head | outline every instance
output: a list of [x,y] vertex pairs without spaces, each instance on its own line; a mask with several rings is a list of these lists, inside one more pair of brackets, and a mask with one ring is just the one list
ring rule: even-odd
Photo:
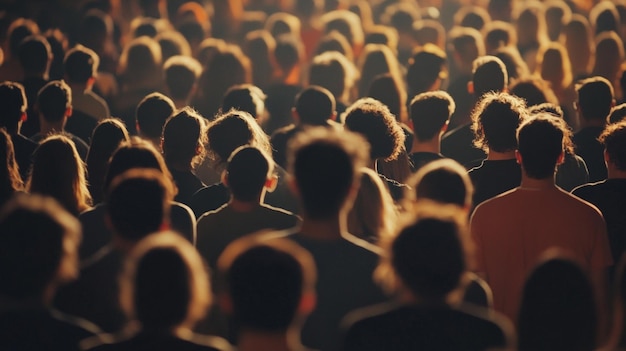
[[0,106],[0,126],[5,127],[9,133],[17,133],[22,122],[26,120],[26,115],[27,101],[23,86],[19,83],[6,81],[1,83],[0,84],[0,101],[4,101]]
[[314,126],[327,125],[329,120],[334,120],[336,116],[336,105],[335,98],[330,91],[322,87],[312,85],[300,92],[296,98],[294,110],[298,117],[299,123],[303,125],[312,125]]
[[169,58],[180,55],[183,56],[188,57],[192,56],[192,53],[190,45],[186,38],[180,32],[171,30],[167,30],[158,34],[154,39],[158,42],[161,49],[162,59],[163,62],[167,62]]
[[390,27],[382,25],[375,25],[368,29],[365,39],[365,45],[370,44],[382,44],[387,46],[393,51],[391,52],[397,53],[398,43],[398,35],[397,31]]
[[553,41],[557,41],[559,39],[565,25],[570,22],[572,15],[572,11],[568,4],[564,2],[556,0],[550,0],[545,3],[545,16],[547,28],[548,38]]
[[617,33],[611,31],[609,32],[603,32],[596,37],[595,56],[595,63],[591,73],[594,75],[603,76],[611,82],[613,82],[617,80],[621,71],[620,68],[625,56],[625,52],[623,42]]
[[424,200],[445,204],[455,205],[469,210],[472,206],[472,199],[474,188],[465,168],[455,161],[451,159],[442,159],[428,163],[417,171],[406,183],[412,188],[406,192],[406,199],[414,203]]
[[315,304],[315,295],[316,271],[314,262],[310,253],[293,242],[283,239],[262,240],[253,236],[242,238],[228,246],[218,261],[218,270],[221,276],[223,301],[228,301],[221,306],[228,311],[242,330],[264,333],[284,333],[291,327],[300,324],[304,316],[311,312]]
[[17,54],[20,64],[26,75],[34,75],[47,77],[52,59],[52,50],[49,43],[45,37],[40,35],[33,35],[26,38],[20,43]]
[[48,82],[38,93],[36,106],[39,113],[43,120],[49,123],[58,123],[71,116],[72,110],[72,97],[71,88],[62,80]]
[[612,109],[608,119],[610,124],[617,123],[623,120],[626,116],[626,103],[621,103],[623,104],[618,105],[613,108]]
[[414,25],[413,36],[416,41],[420,46],[424,46],[427,44],[432,44],[442,49],[446,48],[445,47],[446,35],[446,30],[440,21],[432,19],[427,18],[416,22]]
[[519,45],[524,46],[530,45],[534,43],[538,43],[540,44],[547,40],[547,33],[545,19],[543,15],[543,4],[538,1],[526,1],[523,5],[515,21],[518,35],[518,41]]
[[357,72],[353,63],[348,60],[345,56],[338,52],[334,51],[329,51],[314,57],[310,66],[309,75],[309,84],[319,86],[328,89],[333,95],[337,101],[347,101],[351,90],[357,77]]
[[471,88],[473,94],[476,99],[480,99],[485,93],[492,92],[501,92],[506,90],[508,86],[508,75],[506,67],[500,59],[494,56],[482,56],[473,61],[473,66]]
[[466,27],[453,27],[448,34],[448,42],[456,64],[460,68],[466,67],[471,68],[472,63],[479,57],[484,56],[485,52],[484,41],[480,32],[475,29]]
[[66,53],[63,64],[65,73],[65,78],[69,83],[84,84],[93,84],[97,75],[99,64],[99,56],[92,50],[79,44],[75,47]]
[[486,24],[483,30],[484,34],[486,53],[492,55],[497,50],[504,47],[514,47],[517,43],[517,34],[513,25],[507,22],[498,21],[494,21]]
[[607,164],[607,168],[623,172],[626,172],[626,121],[622,121],[607,126],[598,139],[604,144],[605,150],[605,160]]
[[0,198],[4,200],[8,199],[11,195],[17,191],[22,190],[23,186],[23,181],[20,175],[19,168],[16,162],[14,148],[11,136],[6,131],[4,128],[0,128],[0,162],[3,166],[0,166]]
[[28,195],[20,194],[9,201],[0,212],[0,278],[5,282],[0,287],[0,295],[19,301],[30,301],[34,299],[49,304],[54,296],[46,296],[58,286],[74,279],[78,276],[78,248],[81,238],[80,223],[52,198],[35,195]]
[[474,145],[488,152],[492,151],[501,153],[514,151],[517,147],[516,133],[520,124],[527,118],[528,114],[524,100],[507,93],[500,93],[492,92],[484,95],[472,114],[472,129],[475,135]]
[[498,58],[502,61],[506,68],[507,73],[509,82],[520,79],[530,76],[530,72],[526,63],[519,52],[516,46],[507,46],[499,49],[494,52],[493,55]]
[[485,27],[485,25],[491,21],[489,14],[486,9],[476,6],[467,5],[461,8],[455,13],[454,20],[454,25],[464,27],[468,27],[473,28],[480,31]]
[[272,176],[274,165],[272,160],[260,149],[248,145],[237,148],[228,159],[228,164],[223,177],[224,182],[229,189],[233,198],[243,202],[258,202],[266,188],[271,188],[274,177]]
[[138,105],[135,113],[137,128],[140,134],[145,137],[151,139],[158,139],[162,136],[164,124],[173,114],[175,110],[175,106],[173,102],[170,98],[163,94],[156,92],[148,95],[141,100]]
[[239,85],[234,85],[227,90],[222,101],[221,111],[226,112],[232,110],[232,109],[247,112],[258,121],[262,121],[265,110],[265,102],[266,96],[260,88],[251,84],[243,84]]
[[599,2],[590,10],[589,17],[592,25],[595,30],[595,34],[598,34],[609,31],[619,32],[619,28],[620,18],[618,10],[613,2]]
[[362,137],[357,134],[346,131],[341,132],[323,127],[311,128],[305,133],[301,133],[292,139],[289,145],[288,168],[289,172],[294,178],[294,187],[299,198],[305,217],[314,220],[323,220],[333,218],[343,212],[354,197],[358,185],[359,169],[364,166],[369,147]]
[[276,38],[276,46],[274,52],[274,58],[276,63],[284,75],[291,73],[294,69],[299,66],[303,59],[304,55],[304,47],[299,37],[296,37],[290,34],[284,34]]
[[353,51],[359,52],[363,45],[364,37],[362,25],[359,16],[352,12],[345,10],[338,10],[329,12],[322,16],[321,20],[326,34],[330,33],[333,31],[337,31],[343,35],[348,41]]
[[206,134],[205,123],[200,115],[190,107],[185,107],[167,120],[163,130],[163,134],[162,147],[165,160],[169,163],[180,163],[178,164],[193,166],[201,162],[205,154]]
[[206,313],[212,299],[208,275],[202,259],[196,249],[178,233],[172,232],[160,232],[149,236],[139,242],[129,255],[125,262],[120,281],[120,301],[122,308],[130,319],[139,322],[143,329],[160,331],[169,330],[173,332],[183,329],[191,329]]
[[146,36],[132,39],[124,48],[120,56],[118,69],[118,73],[122,76],[127,84],[143,86],[160,86],[162,79],[162,58],[160,46],[156,40]]
[[272,35],[266,30],[256,30],[246,34],[244,45],[244,52],[250,57],[253,68],[252,71],[254,84],[260,86],[265,86],[271,82],[274,61],[274,53],[276,46],[276,41]]
[[591,29],[588,21],[585,16],[578,14],[574,14],[570,22],[566,24],[563,30],[563,41],[568,53],[572,66],[573,73],[576,75],[588,75],[592,67],[594,54],[595,50],[594,46],[594,42]]
[[376,76],[372,79],[366,95],[379,101],[386,105],[399,122],[406,122],[407,118],[406,107],[407,94],[402,80],[389,73],[384,73]]
[[614,103],[614,91],[611,82],[602,77],[598,76],[586,79],[576,84],[577,99],[576,103],[576,107],[581,117],[585,120],[605,120],[609,114]]
[[387,73],[391,75],[394,79],[401,80],[401,77],[399,69],[399,64],[396,57],[391,50],[386,45],[380,44],[369,44],[365,46],[359,60],[358,68],[361,73],[361,78],[358,85],[358,92],[360,97],[366,96],[373,79],[378,75]]
[[541,47],[538,54],[538,72],[543,79],[551,83],[551,86],[555,89],[565,90],[572,84],[572,72],[568,54],[565,48],[562,44],[556,42],[552,42]]
[[532,179],[545,179],[554,177],[556,166],[563,161],[564,146],[563,137],[565,133],[563,129],[565,124],[559,119],[549,114],[538,114],[529,118],[520,125],[517,132],[518,150],[516,154],[518,161],[522,165],[523,174]]
[[422,142],[430,141],[442,135],[446,129],[451,116],[454,112],[456,107],[453,99],[447,92],[441,91],[434,91],[419,94],[412,99],[410,106],[410,117],[415,135],[416,140]]
[[559,101],[556,95],[552,89],[549,83],[540,77],[536,76],[527,76],[516,80],[510,87],[509,92],[514,95],[520,97],[526,101],[527,106],[535,106],[546,102],[558,105]]
[[39,34],[40,30],[37,24],[34,20],[20,17],[11,22],[7,31],[7,35],[9,44],[9,50],[10,54],[14,57],[18,57],[19,49],[20,45],[24,39],[30,36]]
[[427,44],[416,52],[409,61],[406,78],[410,96],[414,96],[423,92],[429,91],[434,89],[438,89],[443,79],[447,78],[447,56],[443,50],[433,44]]
[[165,83],[170,97],[176,100],[186,101],[194,94],[197,87],[197,82],[202,71],[202,68],[199,62],[194,58],[187,56],[177,55],[169,58],[165,63],[163,67],[165,76]]
[[316,54],[320,55],[327,52],[331,52],[335,51],[346,57],[350,62],[354,62],[354,52],[347,39],[342,34],[337,31],[332,31],[321,38],[318,43],[316,50]]
[[370,145],[370,160],[375,160],[382,159],[388,161],[396,159],[401,151],[404,143],[405,135],[395,117],[383,103],[371,98],[364,98],[358,100],[347,109],[345,116],[345,125],[346,129],[360,134],[367,140]]

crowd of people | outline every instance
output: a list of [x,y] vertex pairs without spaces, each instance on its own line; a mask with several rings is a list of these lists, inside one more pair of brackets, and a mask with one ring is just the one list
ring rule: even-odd
[[126,0],[32,1],[0,3],[0,210],[0,350],[137,350],[294,351],[433,350],[626,351],[626,116],[626,2],[570,0]]

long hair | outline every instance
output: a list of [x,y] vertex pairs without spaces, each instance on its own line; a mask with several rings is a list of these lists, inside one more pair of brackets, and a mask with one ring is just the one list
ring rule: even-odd
[[0,168],[0,203],[11,197],[13,193],[22,189],[23,187],[23,181],[20,175],[17,163],[16,163],[13,143],[11,138],[4,128],[0,128],[0,155],[3,159],[2,163],[4,166]]

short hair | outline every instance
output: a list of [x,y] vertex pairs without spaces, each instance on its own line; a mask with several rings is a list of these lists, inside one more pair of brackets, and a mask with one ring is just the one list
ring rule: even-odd
[[195,248],[180,235],[174,232],[160,232],[149,236],[142,240],[134,247],[125,263],[120,282],[120,303],[123,309],[130,318],[138,320],[145,329],[169,329],[181,326],[191,327],[206,314],[207,308],[210,304],[212,299],[208,274],[201,257]]
[[496,92],[491,92],[484,95],[472,113],[472,129],[475,135],[474,145],[486,151],[504,152],[516,150],[517,146],[516,132],[520,124],[528,115],[524,100],[508,93]]
[[321,39],[320,39],[315,51],[317,55],[320,55],[327,52],[338,52],[351,62],[353,62],[354,58],[354,51],[347,39],[342,34],[337,31],[333,31],[323,36]]
[[218,266],[224,291],[232,298],[234,320],[240,327],[267,332],[280,332],[285,331],[296,322],[297,314],[303,294],[314,290],[316,279],[316,271],[314,261],[310,253],[294,242],[283,239],[273,239],[265,240],[253,236],[243,238],[229,245],[219,259]]
[[488,54],[492,54],[492,51],[497,50],[503,47],[513,46],[517,44],[517,39],[515,27],[511,23],[500,21],[492,21],[494,22],[487,23],[483,29],[484,36]]
[[359,174],[358,170],[364,165],[369,149],[368,145],[360,135],[347,131],[340,132],[333,129],[322,127],[314,127],[303,133],[296,134],[289,144],[288,167],[289,173],[293,175],[299,191],[302,206],[308,217],[312,219],[324,219],[338,214],[346,203],[350,190],[355,183]]
[[455,110],[456,106],[453,99],[447,92],[441,91],[434,91],[432,92],[425,92],[416,96],[411,100],[410,107],[410,118],[412,122],[415,136],[419,141],[426,141],[431,140],[439,134],[443,127],[450,119]]
[[595,33],[599,34],[606,31],[610,31],[619,32],[620,23],[620,18],[619,13],[614,3],[610,2],[606,2],[602,1],[597,3],[591,10],[589,14],[589,18],[592,24],[595,29]]
[[258,119],[261,117],[265,108],[265,102],[266,96],[262,90],[257,86],[250,84],[241,84],[232,86],[227,90],[222,101],[221,111],[226,112],[230,111],[231,109],[248,112],[253,118]]
[[24,88],[20,83],[14,82],[7,81],[0,83],[0,101],[3,101],[0,105],[0,125],[6,127],[8,131],[12,132],[17,131],[17,127],[23,115],[26,111],[27,105],[27,101]]
[[526,101],[527,106],[533,106],[548,102],[554,104],[558,104],[558,99],[548,82],[537,76],[526,76],[515,81],[509,88],[510,93],[519,97]]
[[623,121],[608,125],[599,137],[599,141],[604,144],[610,162],[614,164],[616,168],[622,171],[626,171],[626,121]]
[[178,112],[167,121],[163,129],[163,137],[162,146],[164,158],[168,162],[177,162],[195,164],[201,161],[204,155],[206,141],[205,124],[202,120],[203,117],[189,107],[185,107]]
[[289,71],[294,67],[298,65],[302,59],[304,54],[303,49],[304,51],[303,45],[300,39],[290,34],[284,34],[276,38],[276,46],[274,50],[275,61],[282,70]]
[[267,155],[261,150],[255,147],[245,145],[236,149],[230,156],[226,170],[227,174],[227,185],[233,197],[238,200],[243,201],[254,201],[262,192],[269,176],[273,169],[273,163]]
[[287,34],[296,36],[300,37],[301,26],[300,19],[294,15],[284,12],[278,12],[269,16],[266,20],[265,25],[265,29],[272,34],[273,37],[278,38],[279,36]]
[[109,216],[116,235],[127,240],[135,242],[161,229],[164,223],[169,223],[170,204],[172,200],[172,192],[162,173],[154,169],[135,168],[125,172],[113,179],[109,187],[106,210]]
[[39,34],[40,30],[37,24],[34,20],[20,17],[11,22],[7,31],[7,35],[9,43],[9,51],[15,58],[18,54],[20,45],[24,39],[30,36]]
[[505,65],[509,82],[515,80],[522,79],[530,75],[528,67],[518,50],[516,46],[506,46],[500,48],[493,52],[493,56],[498,57]]
[[46,73],[49,67],[50,60],[52,59],[52,49],[47,39],[41,35],[32,35],[24,39],[19,46],[17,56],[21,65],[26,72],[42,73]]
[[484,28],[486,24],[490,22],[491,20],[489,13],[484,8],[470,5],[467,5],[462,7],[455,13],[454,18],[454,25],[464,27],[468,27],[476,29],[480,31]]
[[612,85],[605,77],[596,76],[584,80],[576,85],[576,89],[578,97],[577,101],[578,107],[581,113],[581,117],[587,120],[593,120],[606,119],[610,112],[614,97],[614,93]]
[[191,57],[179,55],[171,57],[165,61],[164,67],[165,79],[165,83],[168,89],[170,96],[175,99],[184,99],[188,98],[194,85],[198,80],[202,72],[202,68],[199,62],[195,59]]
[[353,63],[340,53],[335,51],[330,51],[318,55],[313,58],[309,71],[309,84],[323,87],[329,90],[337,100],[343,99],[349,90],[353,85],[357,75],[356,69]]
[[118,68],[120,74],[126,81],[145,82],[157,82],[161,83],[162,79],[162,56],[159,44],[153,39],[146,36],[142,36],[131,40],[123,49],[119,59]]
[[409,61],[406,78],[410,94],[417,94],[428,91],[437,79],[446,79],[448,74],[447,67],[447,57],[444,51],[432,43],[428,43],[413,54]]
[[474,188],[466,169],[457,162],[451,159],[442,159],[430,162],[421,168],[412,176],[407,180],[407,184],[411,189],[407,189],[406,199],[413,201],[429,200],[444,204],[450,204],[468,208],[472,207],[472,200]]
[[72,94],[71,89],[63,80],[56,80],[48,83],[42,88],[39,91],[37,97],[37,104],[38,110],[45,120],[49,122],[57,122],[62,120],[66,115],[67,109],[72,106]]
[[530,117],[520,125],[517,132],[518,146],[519,153],[522,157],[522,166],[524,171],[528,177],[536,179],[545,179],[553,176],[555,171],[557,161],[563,150],[563,138],[564,134],[563,127],[558,118],[544,113]]
[[100,61],[98,55],[92,50],[79,44],[67,52],[64,59],[63,64],[66,78],[69,82],[86,83],[89,79],[97,76],[98,69]]
[[398,42],[398,35],[397,31],[393,28],[387,26],[381,25],[375,25],[368,29],[365,39],[365,45],[370,44],[383,44],[387,46],[395,53],[397,52]]
[[162,57],[163,61],[167,62],[168,59],[174,56],[180,55],[185,56],[191,56],[191,48],[189,43],[185,37],[180,32],[172,30],[168,30],[158,34],[155,38],[159,44],[161,49]]
[[616,106],[611,109],[611,112],[608,118],[609,123],[614,124],[612,123],[617,123],[623,120],[626,116],[626,103],[623,103]]
[[476,59],[473,63],[472,80],[474,88],[474,96],[479,98],[484,94],[491,91],[495,91],[497,92],[505,90],[508,85],[508,73],[505,65],[497,56],[483,56]]
[[468,63],[472,62],[479,57],[485,54],[484,42],[481,34],[477,29],[466,27],[453,27],[448,34],[450,51],[456,52],[462,61]]
[[165,123],[173,114],[175,110],[175,106],[172,100],[162,93],[155,92],[147,95],[138,103],[136,110],[136,120],[141,134],[151,138],[161,138],[163,131],[163,127]]
[[337,31],[345,37],[353,48],[361,46],[363,44],[364,38],[363,30],[359,16],[356,14],[347,10],[337,10],[328,12],[321,17],[321,21],[324,27],[324,32],[327,34],[333,31]]
[[335,98],[329,90],[319,86],[309,86],[297,95],[295,103],[295,109],[298,114],[301,123],[309,125],[325,125],[330,117],[331,118],[336,111],[336,105]]
[[369,98],[362,98],[353,103],[347,110],[345,116],[345,126],[349,130],[363,135],[370,145],[370,157],[372,160],[383,159],[387,161],[396,159],[400,153],[404,144],[405,134],[393,115],[385,105],[375,99]]

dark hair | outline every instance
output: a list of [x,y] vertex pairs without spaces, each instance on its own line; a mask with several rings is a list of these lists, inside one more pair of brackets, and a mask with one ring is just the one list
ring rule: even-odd
[[48,41],[43,35],[32,35],[24,39],[19,46],[17,56],[21,65],[25,72],[37,73],[38,74],[47,73],[49,66],[49,62],[52,57],[52,50]]
[[614,92],[611,83],[605,78],[598,76],[586,79],[576,85],[576,89],[578,96],[577,104],[582,118],[586,120],[606,119],[610,112],[614,97]]
[[608,118],[608,120],[610,124],[617,123],[623,121],[626,116],[626,103],[622,103],[622,104],[615,106],[611,109],[611,112]]
[[303,56],[303,47],[300,40],[292,34],[284,34],[276,37],[276,46],[274,52],[276,62],[281,69],[285,72],[289,72],[294,67],[298,65]]
[[475,135],[474,145],[486,151],[504,152],[516,150],[517,146],[516,133],[520,124],[528,115],[524,101],[516,96],[506,93],[490,92],[485,94],[477,105],[472,114],[472,129]]
[[420,93],[428,91],[438,79],[442,79],[447,77],[447,58],[445,52],[435,45],[428,43],[422,47],[419,51],[415,52],[409,62],[406,78],[410,95],[416,95]]
[[296,98],[295,109],[298,114],[301,123],[309,125],[325,125],[336,111],[336,107],[335,98],[330,91],[322,87],[312,85],[300,92]]
[[494,56],[482,56],[473,61],[473,65],[472,80],[474,88],[474,96],[480,98],[484,94],[491,91],[499,92],[505,90],[508,85],[508,74],[504,63],[498,58]]
[[372,79],[367,92],[367,96],[376,99],[386,105],[395,117],[397,121],[405,121],[407,117],[406,110],[406,105],[407,95],[404,88],[404,84],[401,80],[396,78],[390,73],[384,73],[376,76]]
[[274,52],[276,45],[276,41],[267,30],[257,30],[248,33],[245,38],[244,49],[245,47],[245,53],[250,57],[253,68],[252,70],[253,82],[256,86],[264,87],[271,83],[273,68],[272,59],[274,56]]
[[321,55],[327,52],[337,52],[352,62],[354,58],[354,54],[353,50],[348,41],[344,36],[337,31],[332,31],[321,38],[315,51],[316,55]]
[[175,110],[174,104],[170,98],[160,93],[156,92],[144,97],[137,106],[136,113],[136,121],[139,127],[140,132],[150,138],[161,138],[163,131],[163,127],[165,123],[173,114]]
[[159,33],[155,38],[159,44],[161,49],[162,58],[163,62],[167,62],[169,58],[180,55],[183,56],[191,56],[191,48],[189,43],[185,37],[179,32],[171,30],[166,30],[166,31]]
[[347,109],[345,116],[345,125],[348,130],[359,133],[364,136],[371,146],[370,153],[371,160],[383,159],[387,161],[396,159],[402,149],[405,137],[405,135],[399,124],[386,106],[377,100],[370,98],[364,98],[358,100]]
[[546,113],[542,113],[529,118],[521,124],[517,131],[518,149],[521,156],[523,169],[527,176],[536,179],[545,179],[553,176],[558,159],[563,151],[563,138],[564,134],[563,127],[558,118]]
[[234,85],[227,90],[222,101],[221,111],[226,112],[230,111],[231,109],[248,112],[253,118],[257,119],[262,116],[265,106],[265,102],[266,96],[260,88],[251,84],[243,84],[239,85]]
[[618,12],[614,3],[610,2],[599,2],[592,8],[589,14],[589,18],[592,24],[595,29],[595,34],[599,34],[603,32],[609,31],[613,31],[617,33],[620,31],[620,17]]
[[514,95],[520,97],[526,101],[527,106],[533,106],[548,102],[555,104],[558,104],[558,100],[554,92],[548,83],[540,77],[534,76],[526,76],[515,81],[510,87],[509,92]]
[[96,77],[100,61],[98,55],[92,50],[79,44],[67,52],[64,59],[63,64],[65,75],[69,82],[86,83],[91,78]]
[[473,28],[480,31],[485,27],[485,25],[491,21],[489,14],[484,8],[476,6],[468,5],[459,9],[455,14],[454,19],[455,25],[463,27],[468,27]]
[[0,83],[0,101],[3,101],[0,105],[0,125],[7,128],[10,133],[17,132],[17,128],[23,114],[26,112],[27,102],[24,87],[19,83],[7,81]]
[[351,88],[353,81],[353,76],[352,72],[348,72],[352,63],[345,58],[341,53],[334,51],[330,51],[314,57],[311,64],[309,74],[309,81],[310,85],[315,85],[323,87],[329,90],[334,96],[336,100],[342,100],[348,89]]
[[14,147],[11,136],[6,132],[5,128],[0,128],[0,189],[0,205],[2,204],[8,199],[17,191],[22,190],[24,184],[19,171],[18,165],[16,161]]
[[502,61],[506,68],[507,73],[509,82],[513,82],[513,81],[527,78],[530,74],[527,64],[521,56],[517,47],[511,46],[507,46],[499,49],[493,52],[493,56],[498,57]]
[[430,162],[420,169],[412,176],[407,180],[407,184],[412,188],[407,190],[407,198],[414,201],[429,200],[444,204],[451,204],[463,207],[470,208],[472,204],[472,199],[474,188],[465,168],[455,161],[451,159],[443,159]]
[[163,129],[163,140],[162,144],[163,154],[166,162],[178,162],[182,164],[195,164],[201,161],[204,154],[206,140],[206,136],[204,124],[200,115],[190,107],[185,107],[167,121]]
[[465,27],[454,27],[448,32],[450,50],[457,53],[462,61],[467,63],[472,62],[476,59],[484,55],[485,48],[482,36],[480,32],[473,28]]
[[233,152],[228,160],[227,173],[227,185],[233,197],[238,200],[243,201],[255,201],[262,192],[269,175],[273,169],[273,163],[270,159],[264,152],[257,148],[246,145],[238,148]]
[[492,50],[493,51],[510,46],[515,45],[517,40],[515,29],[513,25],[507,22],[499,21],[492,21],[494,22],[487,23],[483,29],[486,45],[488,49],[491,49],[491,51],[488,50],[488,54],[492,54]]
[[410,118],[412,122],[415,136],[418,141],[428,141],[438,136],[444,125],[448,122],[456,107],[453,99],[447,92],[441,91],[435,91],[433,92],[425,92],[418,95],[413,98],[410,104]]
[[518,324],[519,336],[518,349],[522,351],[531,350],[592,350],[596,348],[595,336],[597,324],[597,317],[592,286],[579,264],[569,259],[561,257],[553,257],[541,263],[532,271],[525,284],[522,295]]
[[288,170],[295,178],[304,211],[310,219],[323,219],[331,217],[337,214],[345,204],[351,188],[356,181],[359,168],[364,165],[366,154],[369,150],[367,145],[361,137],[356,134],[346,131],[340,132],[323,127],[316,127],[296,135],[289,144]]
[[608,125],[599,137],[599,141],[604,144],[610,162],[614,164],[616,168],[622,171],[626,171],[626,121],[622,121],[620,122]]
[[16,57],[18,54],[20,45],[24,39],[30,36],[39,34],[40,30],[37,24],[34,20],[30,19],[22,18],[16,18],[10,25],[7,31],[7,34],[9,42],[9,49],[12,56]]
[[63,80],[56,80],[48,83],[38,92],[37,101],[38,110],[45,120],[49,122],[57,122],[62,120],[66,115],[67,109],[72,106],[72,95],[70,87]]
[[189,97],[193,87],[198,80],[202,72],[202,68],[199,62],[193,58],[187,56],[177,55],[171,57],[165,61],[164,66],[165,82],[171,97],[175,99],[185,99]]

